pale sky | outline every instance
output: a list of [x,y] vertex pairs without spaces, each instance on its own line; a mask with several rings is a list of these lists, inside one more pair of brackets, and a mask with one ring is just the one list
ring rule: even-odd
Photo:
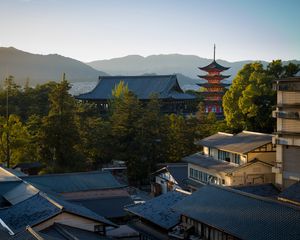
[[300,0],[174,0],[0,0],[0,46],[7,47],[11,46],[31,53],[46,54],[55,53],[80,60],[84,62],[119,57],[131,54],[138,54],[143,56],[174,53],[197,55],[201,57],[212,58],[213,52],[213,43],[217,44],[217,51],[216,58],[232,61],[245,60],[300,59]]

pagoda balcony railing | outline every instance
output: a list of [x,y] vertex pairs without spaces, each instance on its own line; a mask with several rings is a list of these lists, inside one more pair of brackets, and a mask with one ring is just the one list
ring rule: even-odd
[[291,119],[300,120],[300,112],[288,111],[289,112],[285,111],[273,111],[273,116],[274,118],[278,118]]

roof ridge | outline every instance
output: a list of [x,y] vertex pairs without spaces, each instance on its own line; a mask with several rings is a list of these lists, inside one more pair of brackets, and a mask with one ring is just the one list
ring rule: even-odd
[[229,136],[235,136],[235,134],[223,132],[217,132],[217,134]]
[[[22,181],[22,179],[14,174],[10,172],[10,171],[5,168],[1,166],[0,165],[0,169],[4,170],[6,173],[9,173],[7,174],[16,178],[21,181]],[[12,182],[11,180],[10,182]]]
[[55,200],[50,197],[45,193],[40,191],[39,193],[40,195],[41,196],[57,207],[61,210],[65,209],[64,208],[64,206],[63,206],[55,201]]
[[269,136],[274,136],[272,134],[257,132],[244,130],[241,132],[239,133],[243,133],[256,135]]
[[176,76],[177,78],[177,74],[160,74],[158,75],[121,75],[105,76],[99,76],[99,79],[106,78],[121,78],[119,77],[126,78],[138,78],[155,77],[153,78],[160,77],[172,77]]
[[29,178],[47,177],[56,176],[73,175],[77,175],[92,174],[100,173],[105,174],[111,174],[107,171],[97,170],[99,171],[94,171],[78,172],[74,172],[62,173],[58,173],[38,175],[31,175],[22,177],[21,181],[24,177],[24,179]]

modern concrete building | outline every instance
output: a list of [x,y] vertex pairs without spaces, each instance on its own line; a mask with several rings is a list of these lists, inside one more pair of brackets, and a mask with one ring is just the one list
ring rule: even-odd
[[272,169],[275,174],[276,172],[276,184],[283,188],[286,188],[300,180],[300,77],[293,77],[284,79],[276,80],[273,86],[277,93],[277,104],[276,109],[273,113],[273,117],[277,118],[277,131],[273,139],[273,143],[277,145],[276,164]]

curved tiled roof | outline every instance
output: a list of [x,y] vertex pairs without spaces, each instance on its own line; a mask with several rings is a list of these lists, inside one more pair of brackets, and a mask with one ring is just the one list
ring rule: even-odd
[[100,76],[99,81],[96,87],[90,92],[81,94],[75,97],[78,99],[85,100],[108,100],[112,98],[112,90],[122,81],[127,85],[129,90],[133,92],[140,100],[146,100],[150,99],[153,94],[157,94],[159,99],[195,99],[194,95],[185,94],[178,84],[177,77],[176,75],[144,75],[140,76]]

